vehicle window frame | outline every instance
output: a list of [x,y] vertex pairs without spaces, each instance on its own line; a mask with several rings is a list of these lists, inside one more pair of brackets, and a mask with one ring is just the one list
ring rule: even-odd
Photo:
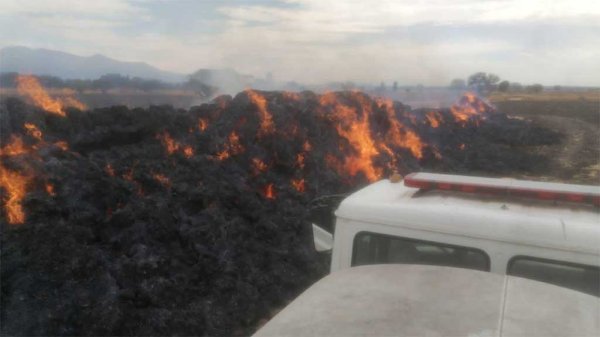
[[506,276],[518,277],[534,281],[541,282],[580,292],[583,293],[588,293],[581,290],[568,287],[561,285],[540,280],[512,274],[510,274],[510,270],[516,260],[523,259],[527,261],[538,262],[550,264],[554,264],[560,266],[572,267],[596,270],[600,273],[600,266],[598,266],[580,263],[568,261],[552,259],[526,255],[516,255],[511,257],[507,263],[506,270]]
[[446,266],[448,267],[459,268],[482,271],[483,272],[491,272],[491,259],[488,253],[483,250],[483,249],[441,242],[419,239],[414,238],[381,233],[366,231],[361,231],[356,233],[355,234],[352,243],[353,247],[352,248],[351,264],[349,265],[352,267],[356,266],[355,261],[357,254],[357,239],[360,237],[358,236],[367,234],[372,235],[394,239],[398,239],[407,241],[411,242],[442,246],[450,248],[459,249],[465,249],[474,251],[481,254],[485,257],[486,265],[484,270],[480,269],[468,268],[464,267],[452,266]]

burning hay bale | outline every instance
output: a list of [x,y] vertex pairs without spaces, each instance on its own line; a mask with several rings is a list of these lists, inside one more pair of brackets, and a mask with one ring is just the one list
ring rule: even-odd
[[50,113],[15,99],[6,99],[1,107],[0,181],[2,241],[2,334],[19,335],[217,335],[250,334],[258,321],[265,318],[323,275],[327,269],[313,250],[310,226],[312,201],[321,196],[347,193],[396,171],[404,173],[421,168],[458,171],[481,170],[503,174],[518,161],[520,170],[535,171],[544,161],[515,145],[519,143],[559,142],[558,136],[544,130],[533,131],[528,122],[512,120],[473,96],[451,109],[415,111],[397,102],[375,100],[359,92],[329,93],[325,94],[245,91],[234,98],[226,96],[188,111],[165,106],[139,109],[116,107],[86,111],[61,107],[63,114]]

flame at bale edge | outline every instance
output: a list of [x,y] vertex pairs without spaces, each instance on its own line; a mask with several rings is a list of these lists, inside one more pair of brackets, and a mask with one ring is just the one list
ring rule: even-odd
[[264,187],[263,194],[265,198],[273,200],[276,198],[276,195],[273,184],[271,183]]
[[[393,106],[393,101],[389,100],[379,101],[380,107],[384,107],[390,124],[390,128],[385,138],[386,142],[381,144],[382,147],[387,147],[386,143],[390,143],[396,146],[401,147],[408,148],[415,157],[419,159],[423,158],[423,151],[424,145],[420,137],[416,133],[402,125],[396,116]],[[392,154],[395,162],[396,157]]]
[[26,129],[28,134],[30,135],[39,141],[43,140],[42,139],[42,133],[37,127],[37,126],[31,123],[25,123],[24,126]]
[[4,206],[7,216],[9,224],[22,224],[25,220],[25,213],[22,206],[22,201],[27,192],[27,187],[32,179],[32,177],[8,170],[4,166],[0,164],[0,186],[5,190],[8,195],[8,198],[5,202]]
[[475,93],[469,92],[465,92],[456,103],[451,106],[450,111],[455,118],[456,121],[463,124],[463,127],[466,122],[475,117],[485,118],[484,113],[490,110],[494,110],[494,108],[476,95]]
[[240,139],[238,135],[235,131],[232,131],[228,137],[227,141],[224,145],[224,149],[216,155],[218,160],[222,161],[232,156],[232,155],[236,155],[241,153],[245,151],[245,149],[240,143]]
[[[371,136],[369,118],[372,111],[371,105],[362,94],[358,93],[352,92],[351,97],[360,104],[362,117],[355,108],[339,101],[335,93],[327,93],[321,96],[319,100],[321,107],[333,107],[333,117],[338,135],[346,139],[350,144],[356,153],[351,155],[346,155],[343,166],[343,170],[354,177],[358,172],[362,172],[369,181],[375,181],[379,179],[383,173],[382,169],[374,166],[373,161],[373,157],[379,154],[374,141]],[[335,168],[339,171],[341,166],[335,164]]]
[[63,117],[67,116],[64,110],[65,106],[71,106],[82,110],[87,109],[86,105],[72,97],[69,96],[63,99],[57,98],[52,98],[43,87],[35,76],[29,75],[18,75],[16,78],[18,93],[27,97],[33,102],[33,104],[51,113]]
[[181,150],[186,158],[190,158],[194,155],[194,151],[192,147],[188,145],[182,145],[172,138],[169,133],[165,131],[165,132],[157,134],[156,137],[158,139],[162,142],[168,154],[171,155],[177,151]]
[[[8,224],[22,224],[25,220],[25,213],[22,206],[22,202],[27,192],[27,188],[33,178],[31,175],[12,171],[0,164],[0,186],[9,197],[4,202],[4,207],[8,220]],[[33,149],[26,148],[20,136],[11,135],[11,142],[4,147],[0,149],[0,155],[11,157],[30,153]]]
[[267,110],[267,101],[265,97],[257,92],[253,90],[246,90],[248,97],[253,104],[257,106],[259,114],[260,120],[260,128],[258,132],[259,137],[262,136],[273,133],[275,129],[271,113]]

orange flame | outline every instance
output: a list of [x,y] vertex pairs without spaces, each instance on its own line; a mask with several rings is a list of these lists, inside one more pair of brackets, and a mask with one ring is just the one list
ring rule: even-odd
[[201,131],[205,131],[207,129],[208,125],[208,121],[202,118],[200,118],[198,122],[198,129]]
[[239,137],[235,131],[232,131],[228,137],[227,141],[224,145],[224,149],[217,154],[217,158],[222,161],[228,158],[233,155],[241,153],[246,149],[240,144]]
[[169,133],[165,131],[164,133],[156,135],[157,139],[161,140],[166,149],[168,154],[171,155],[176,151],[179,149],[179,144],[171,137]]
[[275,129],[271,113],[267,110],[267,101],[265,97],[257,92],[252,90],[246,90],[247,94],[251,102],[258,107],[259,114],[260,120],[260,125],[259,136],[262,136],[273,133]]
[[438,112],[434,111],[427,112],[426,117],[426,118],[429,122],[430,126],[433,128],[438,128],[442,120],[440,115]]
[[257,173],[266,171],[268,167],[261,159],[257,158],[253,158],[252,161],[254,168]]
[[50,183],[46,183],[45,186],[46,191],[49,195],[54,196],[55,196],[54,185]]
[[396,116],[392,101],[390,100],[383,102],[390,124],[390,129],[386,137],[386,141],[397,146],[410,149],[412,154],[417,158],[422,158],[423,144],[419,136],[414,132],[404,127],[400,122]]
[[349,94],[361,104],[362,116],[359,116],[357,110],[350,106],[343,104],[339,101],[334,93],[326,93],[320,97],[320,102],[322,106],[332,106],[334,109],[335,126],[339,135],[348,141],[356,153],[346,157],[344,164],[345,171],[354,176],[359,172],[363,173],[369,181],[377,181],[382,175],[382,170],[374,166],[372,157],[378,155],[379,153],[371,136],[370,131],[369,116],[372,111],[371,106],[363,94],[353,92]]
[[58,141],[54,143],[54,145],[60,148],[64,151],[67,151],[69,148],[67,142],[63,141]]
[[471,117],[480,115],[485,112],[487,107],[483,100],[478,98],[474,93],[470,92],[465,92],[457,104],[455,104],[449,109],[454,116],[456,121],[464,123],[470,119]]
[[306,153],[307,152],[311,151],[312,147],[309,141],[307,140],[306,140],[303,145],[303,149]]
[[194,152],[192,147],[188,145],[186,146],[184,146],[183,151],[185,157],[189,159],[190,158],[194,155]]
[[65,97],[63,100],[63,104],[66,106],[68,106],[76,108],[80,110],[86,110],[87,108],[87,106],[81,102],[76,99],[72,97]]
[[7,170],[4,166],[0,165],[0,187],[2,187],[8,195],[8,198],[5,202],[4,206],[8,219],[8,223],[13,224],[22,224],[25,220],[25,214],[22,205],[22,201],[26,194],[26,189],[31,179],[31,177]]
[[303,193],[305,190],[305,180],[303,179],[293,179],[291,182],[291,184],[298,192]]
[[16,79],[18,93],[27,97],[37,106],[49,112],[63,117],[67,115],[64,110],[64,106],[72,106],[82,110],[87,108],[84,104],[72,97],[66,97],[64,100],[51,98],[35,76],[29,75],[18,75]]
[[[0,163],[0,187],[2,187],[8,195],[8,199],[4,201],[4,206],[8,219],[8,223],[13,224],[22,224],[25,220],[25,214],[22,207],[22,201],[27,192],[27,187],[32,179],[32,177],[26,174],[22,174],[7,169]],[[0,155],[11,156],[19,155],[30,152],[30,150],[25,148],[20,137],[13,135],[11,137],[11,142],[2,148],[0,148]]]
[[168,154],[171,155],[177,151],[181,150],[186,158],[190,158],[194,155],[194,151],[192,147],[188,145],[183,146],[171,137],[169,133],[165,131],[161,134],[157,134],[156,137],[158,139],[163,143]]
[[22,154],[30,152],[30,150],[25,147],[22,140],[20,136],[11,135],[11,140],[9,144],[8,144],[4,147],[0,149],[0,155],[13,156]]
[[162,174],[158,173],[154,173],[156,174],[153,174],[153,178],[162,185],[166,187],[170,187],[171,185],[170,179],[166,176]]
[[264,196],[268,199],[276,199],[275,192],[272,182],[265,187],[263,192]]
[[42,139],[42,133],[37,127],[37,126],[31,123],[25,123],[24,126],[26,129],[28,134],[33,137],[39,141],[43,140]]

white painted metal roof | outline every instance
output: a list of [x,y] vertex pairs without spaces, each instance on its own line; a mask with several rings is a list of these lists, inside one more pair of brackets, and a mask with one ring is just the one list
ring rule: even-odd
[[405,187],[402,182],[392,183],[388,180],[382,180],[354,193],[343,201],[336,212],[337,218],[395,226],[516,243],[589,253],[600,256],[600,213],[597,207],[590,205],[519,198],[436,190],[420,192],[417,188]]
[[596,196],[600,196],[600,186],[584,185],[544,182],[521,180],[507,178],[505,179],[478,177],[474,176],[454,175],[421,172],[413,174],[415,178],[422,180],[427,180],[435,182],[447,182],[459,184],[466,184],[470,185],[496,187],[523,189],[553,192],[559,191],[561,192],[584,193]]
[[329,275],[312,286],[278,314],[255,334],[256,337],[278,336],[435,336],[600,336],[600,298],[548,284],[515,277],[457,268],[410,265],[374,265],[345,269]]

